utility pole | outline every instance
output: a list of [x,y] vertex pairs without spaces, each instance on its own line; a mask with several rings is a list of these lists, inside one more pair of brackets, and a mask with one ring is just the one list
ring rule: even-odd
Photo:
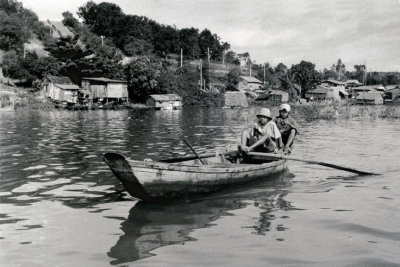
[[202,80],[203,82],[202,73],[202,60],[201,58],[199,63],[200,73],[200,89],[202,89]]
[[249,75],[251,78],[251,62],[249,58]]
[[181,55],[180,66],[182,70],[183,62],[183,49],[181,49]]
[[209,89],[211,89],[211,80],[210,71],[211,67],[210,62],[210,53],[209,46],[207,50],[208,56],[208,71],[209,85]]
[[264,84],[265,86],[266,82],[265,79],[266,81],[265,76],[266,75],[265,68],[265,62],[263,65],[263,78]]
[[366,85],[367,81],[367,72],[366,59],[365,60],[365,70],[364,74],[365,76],[365,81],[364,85]]

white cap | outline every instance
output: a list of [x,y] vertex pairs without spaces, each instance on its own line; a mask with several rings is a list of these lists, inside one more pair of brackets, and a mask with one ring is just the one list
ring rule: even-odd
[[271,115],[270,109],[266,108],[260,108],[256,115],[257,116],[263,116],[267,117],[272,118]]
[[285,103],[286,104],[283,104],[281,105],[279,110],[283,110],[284,109],[288,112],[290,112],[291,108],[290,109],[290,105]]

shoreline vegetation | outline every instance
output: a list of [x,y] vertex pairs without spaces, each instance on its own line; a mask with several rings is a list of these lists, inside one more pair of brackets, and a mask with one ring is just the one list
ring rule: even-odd
[[[329,121],[333,120],[370,119],[400,119],[400,105],[396,104],[370,105],[355,105],[351,100],[343,101],[338,101],[326,100],[324,101],[317,101],[300,104],[291,104],[292,108],[291,116],[297,120],[309,122],[313,121],[324,120]],[[0,93],[1,108],[11,104],[14,98],[14,109],[21,111],[45,111],[58,110],[55,104],[51,100],[39,97],[37,93],[28,92],[25,88],[12,87],[0,84]],[[235,110],[231,119],[235,120],[248,122],[252,121],[254,117],[253,113],[256,107],[270,107],[274,114],[278,114],[278,105],[267,101],[257,102],[253,101],[249,101],[249,108],[239,107],[233,109]],[[151,109],[143,104],[136,104],[132,103],[127,107],[114,107],[111,109]]]

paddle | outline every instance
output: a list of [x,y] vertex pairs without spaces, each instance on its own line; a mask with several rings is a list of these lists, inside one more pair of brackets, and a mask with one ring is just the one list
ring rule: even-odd
[[297,158],[290,156],[279,155],[270,153],[250,152],[246,154],[249,156],[256,157],[258,157],[268,159],[281,159],[297,161],[303,162],[311,164],[315,164],[327,167],[355,173],[362,175],[377,175],[377,174],[369,172],[361,171],[354,169],[329,163],[311,160],[309,160]]
[[202,164],[203,165],[205,165],[203,161],[197,153],[188,142],[184,137],[183,140],[186,144],[192,151],[196,156]]

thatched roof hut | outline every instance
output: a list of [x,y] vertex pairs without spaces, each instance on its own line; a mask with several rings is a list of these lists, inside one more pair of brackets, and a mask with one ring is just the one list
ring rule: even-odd
[[248,104],[246,96],[244,92],[237,92],[231,91],[233,92],[226,92],[225,95],[225,107],[248,107]]

